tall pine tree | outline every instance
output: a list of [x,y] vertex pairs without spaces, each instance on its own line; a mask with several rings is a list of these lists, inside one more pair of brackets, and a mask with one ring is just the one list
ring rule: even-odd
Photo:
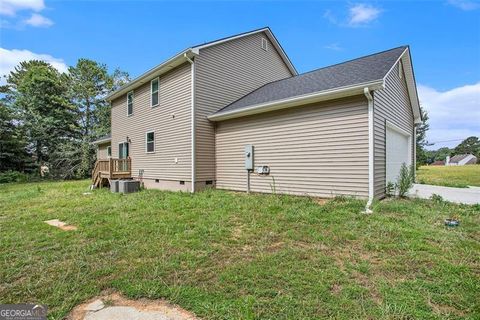
[[76,65],[69,68],[70,90],[70,96],[77,109],[79,122],[81,129],[81,142],[79,148],[70,148],[72,152],[81,150],[70,158],[78,163],[79,176],[85,177],[89,175],[92,169],[95,157],[95,148],[91,145],[91,141],[110,132],[110,106],[105,98],[110,92],[129,80],[128,74],[117,69],[110,76],[106,65],[87,59],[79,59]]
[[74,107],[68,100],[68,85],[66,76],[60,73],[49,64],[39,61],[30,61],[21,63],[7,78],[7,98],[11,100],[11,104],[18,116],[18,121],[24,127],[28,150],[32,153],[37,168],[43,165],[50,166],[51,155],[66,141],[70,141],[76,138],[77,128],[76,116]]

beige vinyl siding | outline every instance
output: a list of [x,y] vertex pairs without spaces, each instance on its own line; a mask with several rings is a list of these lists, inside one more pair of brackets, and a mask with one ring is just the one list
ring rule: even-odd
[[[387,77],[385,84],[385,88],[374,93],[374,189],[376,197],[381,198],[385,196],[386,166],[386,157],[385,153],[386,147],[386,133],[385,128],[387,120],[402,129],[412,134],[413,139],[414,127],[413,113],[404,76],[399,78],[398,63]],[[412,149],[412,159],[414,153]],[[414,158],[411,162],[414,163]],[[412,143],[414,149],[414,144]]]
[[[133,114],[127,117],[126,95],[114,100],[112,104],[112,157],[118,157],[118,144],[125,141],[127,136],[131,139],[130,148],[130,156],[132,160],[132,175],[137,176],[140,169],[144,169],[144,175],[145,179],[178,180],[191,181],[191,68],[188,62],[161,76],[159,80],[159,105],[152,108],[150,104],[150,80],[134,90]],[[146,135],[147,131],[155,131],[155,153],[146,153]],[[176,157],[179,163],[174,163]]]
[[216,186],[221,189],[246,190],[246,171],[244,167],[244,147],[248,144],[254,145],[254,166],[269,165],[271,172],[269,176],[251,175],[251,192],[271,192],[274,184],[276,192],[310,196],[329,197],[337,195],[368,196],[368,122],[367,101],[363,95],[349,98],[277,111],[224,121],[217,124],[216,139]]
[[[215,180],[215,143],[214,124],[208,121],[206,117],[264,84],[291,76],[291,73],[275,48],[269,41],[264,32],[247,36],[202,49],[199,56],[195,58],[195,95],[196,103],[195,107],[196,129],[196,181]],[[261,46],[262,37],[268,41],[268,51],[263,50]]]
[[110,145],[110,142],[106,142],[108,143],[99,144],[97,147],[97,159],[107,159],[108,157],[107,151],[107,147],[111,146]]

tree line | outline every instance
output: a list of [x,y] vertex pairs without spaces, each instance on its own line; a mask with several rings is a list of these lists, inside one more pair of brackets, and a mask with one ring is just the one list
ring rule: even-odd
[[89,177],[94,163],[95,147],[91,142],[110,132],[110,106],[105,99],[107,95],[129,81],[129,74],[118,69],[110,73],[107,65],[88,59],[79,59],[75,65],[68,68],[68,72],[62,74],[47,62],[35,60],[22,62],[4,78],[6,83],[0,87],[0,172],[19,172],[31,175],[39,175],[41,167],[47,167],[51,177],[66,179]]
[[421,108],[423,122],[417,127],[416,146],[416,160],[417,166],[431,164],[437,161],[445,161],[447,156],[452,156],[462,154],[472,154],[476,156],[480,164],[480,139],[475,136],[468,137],[465,139],[454,148],[443,147],[436,150],[427,150],[426,147],[431,145],[426,138],[426,133],[429,128],[427,112]]

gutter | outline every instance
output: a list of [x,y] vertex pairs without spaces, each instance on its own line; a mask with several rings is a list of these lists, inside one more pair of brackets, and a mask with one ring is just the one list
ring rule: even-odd
[[238,110],[227,111],[209,115],[207,118],[212,121],[220,121],[269,111],[278,110],[305,104],[345,97],[360,94],[364,94],[364,88],[367,87],[371,89],[369,90],[383,89],[384,83],[382,79],[352,86],[343,87],[297,96],[279,100],[262,103]]
[[133,80],[107,95],[106,100],[111,101],[117,98],[131,90],[170,70],[184,62],[186,57],[190,58],[195,56],[199,54],[198,50],[192,48],[188,48],[165,61],[159,65],[147,71]]
[[368,87],[364,87],[364,94],[368,101],[368,200],[365,209],[364,213],[368,214],[372,213],[371,206],[373,201],[374,195],[374,136],[373,102],[373,98]]
[[97,145],[109,142],[111,142],[111,138],[105,138],[107,139],[96,140],[89,143],[92,145]]
[[196,180],[195,173],[195,164],[196,160],[195,153],[195,65],[194,60],[188,57],[187,53],[183,53],[185,58],[191,65],[191,192],[194,193],[195,191],[195,184]]

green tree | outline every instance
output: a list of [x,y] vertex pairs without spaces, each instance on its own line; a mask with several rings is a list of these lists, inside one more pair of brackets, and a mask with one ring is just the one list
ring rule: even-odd
[[428,162],[428,158],[427,153],[425,147],[429,144],[426,138],[426,133],[429,129],[428,118],[429,120],[428,113],[420,106],[420,110],[422,117],[422,122],[417,126],[416,131],[416,160],[417,166],[425,164]]
[[469,154],[480,155],[480,142],[479,138],[475,136],[471,136],[462,141],[456,148],[455,146],[454,153],[457,154]]
[[129,74],[118,69],[109,75],[107,66],[92,60],[86,59],[79,59],[76,65],[69,68],[70,90],[70,95],[72,103],[76,106],[79,124],[81,128],[81,136],[79,145],[71,146],[63,146],[63,149],[70,154],[70,158],[64,160],[71,162],[78,172],[77,175],[80,177],[88,176],[92,170],[95,152],[95,147],[90,144],[91,141],[110,132],[110,105],[105,99],[107,94],[129,81]]
[[434,161],[442,160],[445,161],[446,159],[446,157],[451,155],[453,150],[447,147],[443,147],[441,148],[440,148],[435,152]]
[[24,128],[28,151],[33,155],[37,167],[49,162],[51,154],[65,141],[75,139],[76,127],[76,115],[73,106],[69,103],[66,77],[47,63],[40,61],[21,62],[7,78],[7,88],[6,99],[10,101],[13,108],[18,116],[18,120]]
[[29,168],[31,158],[28,153],[26,147],[27,145],[22,126],[20,122],[16,120],[15,113],[8,104],[7,100],[1,97],[0,102],[0,172],[11,170],[14,171],[24,171]]

